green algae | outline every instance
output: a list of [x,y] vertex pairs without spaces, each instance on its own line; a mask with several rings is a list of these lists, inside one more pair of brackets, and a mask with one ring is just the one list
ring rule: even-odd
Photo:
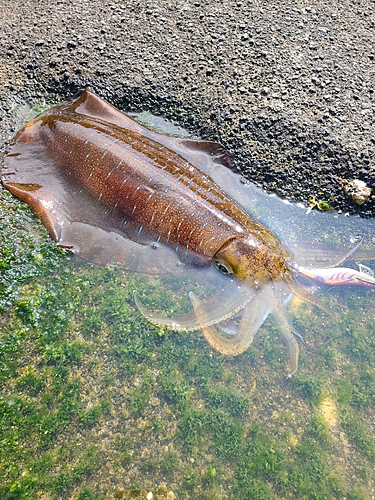
[[[92,498],[125,497],[126,490],[155,487],[163,482],[181,498],[275,499],[280,498],[368,498],[374,490],[373,465],[375,454],[373,398],[375,379],[372,369],[375,360],[373,290],[348,290],[325,301],[340,308],[340,318],[329,318],[308,304],[292,310],[293,320],[305,337],[299,371],[289,382],[285,378],[286,353],[275,328],[267,322],[249,350],[235,360],[227,359],[209,348],[199,332],[184,334],[161,332],[143,319],[133,304],[133,290],[148,296],[150,307],[173,306],[173,294],[146,276],[136,276],[114,268],[99,268],[79,262],[55,247],[44,230],[25,206],[2,192],[0,200],[1,219],[0,356],[0,472],[1,476],[0,497],[5,499],[46,497],[88,499]],[[328,397],[335,403],[336,420],[330,421],[320,409]]]

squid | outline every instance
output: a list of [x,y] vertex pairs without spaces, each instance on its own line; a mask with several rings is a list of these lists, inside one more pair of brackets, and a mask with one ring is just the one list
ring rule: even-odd
[[[149,129],[87,90],[85,90],[45,111],[24,126],[7,146],[1,176],[3,187],[28,204],[47,229],[57,245],[89,261],[102,265],[119,265],[131,271],[153,274],[198,276],[208,270],[207,278],[217,290],[207,301],[190,291],[192,310],[184,315],[171,318],[148,310],[135,293],[135,303],[142,314],[151,322],[162,327],[183,331],[201,330],[209,345],[227,357],[238,355],[248,349],[268,314],[273,314],[289,353],[289,377],[296,372],[298,365],[298,335],[287,314],[285,304],[290,295],[296,295],[326,310],[319,300],[298,282],[297,275],[307,271],[294,267],[295,255],[281,244],[277,236],[251,215],[248,208],[249,192],[236,171],[235,165],[229,153],[218,143],[168,135]],[[242,315],[235,335],[228,339],[220,324]],[[354,280],[364,283],[363,276],[357,274]],[[335,279],[343,280],[343,273]]]

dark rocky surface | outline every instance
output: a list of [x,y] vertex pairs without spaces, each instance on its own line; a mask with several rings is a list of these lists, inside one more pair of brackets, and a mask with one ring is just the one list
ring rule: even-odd
[[[2,0],[0,16],[0,114],[2,139],[6,141],[15,131],[14,111],[26,102],[32,104],[44,98],[49,105],[85,86],[120,108],[136,110],[147,109],[174,119],[202,137],[220,141],[231,151],[239,167],[249,179],[268,190],[308,203],[310,198],[327,201],[336,208],[368,216],[375,214],[375,136],[374,132],[375,104],[375,10],[373,0],[331,2],[314,0],[260,1],[188,1],[172,0],[144,1],[60,0],[49,2],[42,0]],[[354,179],[363,180],[372,191],[371,199],[359,207],[345,192],[345,183]]]

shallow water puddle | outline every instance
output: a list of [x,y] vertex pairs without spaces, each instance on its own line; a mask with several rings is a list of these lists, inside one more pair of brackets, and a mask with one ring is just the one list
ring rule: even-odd
[[[36,498],[37,494],[60,498],[126,498],[127,490],[153,488],[162,484],[179,498],[308,498],[316,495],[359,498],[374,491],[373,466],[375,456],[373,395],[375,387],[373,368],[375,359],[374,290],[358,287],[322,288],[314,293],[336,316],[331,317],[310,304],[291,304],[289,312],[306,343],[299,341],[301,356],[298,372],[288,381],[285,376],[286,352],[276,328],[268,318],[249,349],[233,359],[211,349],[199,332],[176,333],[150,325],[134,307],[133,294],[135,289],[150,309],[175,316],[191,309],[188,291],[210,297],[218,283],[203,272],[153,276],[130,273],[117,267],[101,268],[77,261],[54,248],[44,230],[25,206],[3,193],[1,200],[2,223],[1,267],[2,271],[1,306],[1,404],[2,443],[0,469],[3,479],[0,489],[1,498]],[[332,265],[355,245],[356,235],[363,235],[363,244],[345,265],[357,270],[359,260],[375,270],[374,260],[369,256],[375,241],[374,222],[332,213],[309,212],[302,206],[284,202],[229,174],[224,179],[219,171],[215,182],[234,186],[238,199],[255,218],[267,226],[300,261],[320,268]],[[343,435],[343,440],[332,439],[333,429]]]

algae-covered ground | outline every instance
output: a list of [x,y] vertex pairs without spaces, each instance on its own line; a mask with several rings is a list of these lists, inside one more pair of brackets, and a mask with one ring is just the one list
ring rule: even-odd
[[[136,276],[114,268],[104,269],[85,264],[57,249],[31,211],[0,188],[0,499],[29,499],[152,498],[228,499],[371,499],[375,497],[374,338],[374,290],[347,288],[340,293],[330,290],[320,298],[338,314],[331,318],[309,304],[292,303],[289,308],[295,325],[304,336],[298,373],[287,381],[287,353],[276,328],[267,320],[248,351],[236,359],[228,359],[210,349],[199,332],[184,334],[162,331],[147,324],[133,304],[134,289],[150,307],[166,311],[176,308],[167,288],[146,276]],[[52,104],[82,88],[89,88],[115,105],[134,110],[146,109],[175,118],[205,139],[219,140],[230,150],[246,178],[267,190],[306,203],[314,197],[320,209],[328,203],[336,208],[371,217],[375,212],[373,42],[375,21],[372,0],[330,2],[305,0],[239,1],[82,0],[75,1],[9,0],[0,4],[0,143],[9,139],[18,129],[12,116],[14,108],[40,99]],[[372,189],[372,198],[360,207],[345,193],[345,181],[360,178]]]
[[0,400],[0,499],[55,499],[130,498],[129,490],[135,490],[134,497],[143,498],[151,491],[154,498],[233,499],[368,499],[374,497],[375,423],[374,407],[375,377],[374,371],[375,347],[374,290],[346,288],[341,294],[330,292],[320,299],[340,314],[330,317],[309,304],[291,303],[290,311],[295,325],[304,336],[298,373],[286,380],[287,353],[276,328],[269,321],[263,326],[250,349],[236,359],[228,359],[210,349],[199,332],[185,334],[163,331],[147,323],[134,306],[133,291],[148,297],[154,306],[167,311],[174,307],[169,290],[147,276],[131,274],[117,268],[99,268],[79,261],[55,247],[45,230],[26,206],[2,189],[0,200],[1,219],[0,358],[1,393]]

